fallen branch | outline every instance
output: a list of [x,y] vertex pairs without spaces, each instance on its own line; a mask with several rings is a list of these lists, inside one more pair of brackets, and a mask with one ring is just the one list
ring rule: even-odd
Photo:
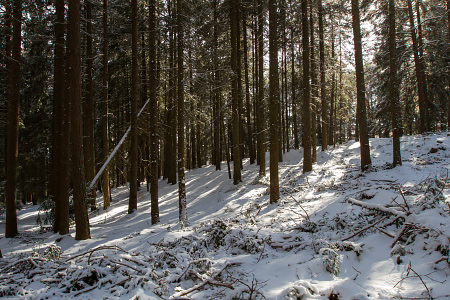
[[[428,297],[424,298],[420,298],[422,299],[427,299],[431,300],[435,299],[431,296],[431,293],[428,287],[422,278],[422,276],[417,273],[411,266],[411,261],[408,266],[407,272],[405,277],[403,278],[398,282],[394,285],[394,288],[400,283],[404,280],[408,278],[415,278],[413,277],[419,278],[422,283],[427,291]],[[411,276],[409,275],[411,271],[412,272],[416,275]],[[410,299],[419,299],[419,298],[407,298]],[[423,276],[427,276],[428,278],[428,274]]]
[[344,241],[349,240],[351,238],[375,226],[386,219],[388,217],[386,216],[376,222],[363,228],[355,233],[341,240]]
[[349,198],[348,200],[351,204],[359,206],[368,209],[378,211],[384,213],[390,214],[405,219],[407,215],[403,212],[390,208],[378,205],[366,203],[355,199]]
[[[226,264],[225,266],[212,276],[206,279],[201,283],[194,286],[184,291],[182,291],[170,297],[170,299],[179,299],[179,297],[182,297],[202,288],[203,287],[208,284],[214,285],[218,285],[218,282],[214,280],[216,277],[220,276],[221,273],[230,266],[237,264],[235,263],[229,263],[231,264]],[[221,283],[220,287],[221,286],[228,287],[226,288],[234,289],[234,288],[231,284]],[[199,275],[201,279],[201,277],[199,274],[198,277]]]

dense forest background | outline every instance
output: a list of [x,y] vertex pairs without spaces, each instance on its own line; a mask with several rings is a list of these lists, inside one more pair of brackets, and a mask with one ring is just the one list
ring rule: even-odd
[[[109,204],[109,188],[130,183],[130,213],[137,209],[137,188],[145,188],[152,191],[152,223],[158,223],[158,180],[162,178],[180,187],[180,221],[186,221],[184,171],[208,164],[221,168],[220,161],[227,161],[231,179],[238,185],[244,157],[261,166],[260,175],[265,176],[265,163],[260,153],[271,152],[271,202],[276,202],[277,175],[272,172],[284,153],[304,146],[305,163],[314,163],[317,151],[353,139],[364,141],[364,137],[394,137],[394,154],[396,136],[444,130],[450,126],[450,12],[450,1],[387,1],[293,0],[269,1],[260,0],[144,1],[44,1],[1,0],[0,8],[1,20],[0,94],[0,198],[3,203],[52,201],[55,205],[54,231],[63,233],[68,231],[69,195],[73,195],[78,239],[90,238],[86,211],[96,209],[90,186],[103,191],[105,209]],[[357,30],[362,34],[362,55],[364,70],[358,69]],[[110,161],[106,160],[125,134],[128,135]],[[7,225],[7,237],[15,236],[18,229]],[[401,163],[401,157],[394,156],[393,165]],[[102,177],[94,178],[100,169]]]

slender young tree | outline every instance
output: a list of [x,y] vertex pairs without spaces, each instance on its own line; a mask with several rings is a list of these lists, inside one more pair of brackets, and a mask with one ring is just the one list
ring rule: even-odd
[[243,24],[242,29],[243,27],[244,60],[244,66],[245,86],[246,108],[247,129],[250,164],[254,164],[255,158],[253,146],[253,134],[251,122],[251,116],[250,93],[249,70],[248,57],[248,52],[247,29],[247,12],[248,8],[244,6],[243,11],[243,21],[242,19]]
[[18,233],[17,222],[16,193],[17,171],[18,141],[19,110],[20,88],[21,35],[22,5],[22,0],[15,0],[12,11],[12,31],[11,54],[10,60],[7,64],[8,68],[8,77],[7,81],[8,85],[7,98],[8,96],[7,109],[6,155],[6,221],[5,238],[14,238]]
[[389,0],[389,42],[390,64],[390,79],[389,94],[391,110],[391,115],[393,138],[393,166],[401,165],[402,163],[401,159],[400,140],[400,130],[399,126],[400,114],[400,107],[398,91],[397,86],[396,46],[396,33],[395,10],[395,0]]
[[368,129],[366,113],[365,88],[362,48],[361,38],[359,5],[358,0],[352,0],[352,23],[354,39],[355,66],[356,70],[357,101],[357,121],[359,125],[360,148],[361,162],[361,168],[363,171],[368,169],[371,165],[370,149],[368,133]]
[[[102,139],[103,149],[102,153],[103,159],[104,164],[108,158],[109,154],[109,117],[108,82],[108,61],[109,57],[108,52],[108,0],[103,0],[103,25],[102,23],[103,31],[103,66],[102,89],[102,106],[103,110],[102,115]],[[102,175],[102,184],[103,204],[103,208],[105,209],[110,206],[110,196],[109,173],[109,167],[107,166],[104,171]]]
[[258,90],[257,113],[257,148],[259,160],[259,167],[260,165],[259,174],[261,176],[266,176],[265,147],[265,141],[264,118],[264,39],[263,35],[264,27],[264,22],[263,7],[262,0],[258,0],[258,6],[257,10],[258,14],[258,27],[257,31],[258,49]]
[[157,87],[156,38],[156,0],[150,0],[149,3],[149,77],[150,105],[151,105],[150,122],[150,182],[151,204],[151,220],[152,224],[159,223],[160,219],[159,215],[158,194],[158,148],[159,144],[158,133],[158,117],[159,113],[158,110]]
[[321,126],[322,132],[322,151],[327,150],[328,140],[328,121],[327,123],[328,118],[327,99],[326,91],[325,72],[325,57],[324,34],[324,26],[323,22],[324,14],[322,3],[322,0],[318,0],[319,34],[320,70],[320,84],[321,110],[322,122]]
[[[450,0],[447,0],[447,21],[448,29],[447,27],[448,33],[447,32],[448,36],[449,41],[448,41],[450,44]],[[450,130],[450,100],[447,100],[447,130]],[[450,76],[448,76],[448,83],[450,89]]]
[[55,205],[55,214],[54,233],[58,232],[62,235],[69,233],[69,174],[68,170],[70,139],[70,104],[65,96],[66,89],[65,86],[65,72],[64,68],[65,62],[64,56],[65,50],[65,27],[64,23],[65,13],[64,0],[55,0],[56,20],[54,25],[55,39],[54,62],[54,81],[53,126],[52,149],[52,192]]
[[278,48],[277,41],[278,37],[277,32],[277,5],[276,0],[269,0],[269,37],[270,81],[269,85],[270,93],[269,99],[270,107],[270,166],[270,203],[277,203],[280,197],[279,192],[279,176],[278,172],[279,146],[278,137],[279,139],[279,124],[278,120],[279,112],[279,89],[278,66]]
[[312,170],[311,135],[311,119],[310,115],[311,109],[311,97],[310,74],[310,46],[309,37],[308,10],[308,0],[302,0],[301,9],[302,7],[302,36],[303,58],[303,144],[304,150],[303,173],[308,172]]
[[295,56],[294,30],[295,29],[291,28],[291,91],[292,113],[293,124],[294,145],[294,149],[299,149],[298,127],[297,114],[297,105],[296,88],[297,80],[296,82],[295,61],[296,61]]
[[[93,44],[92,5],[91,1],[85,1],[86,11],[86,19],[87,23],[86,30],[86,63],[87,61],[85,72],[85,102],[83,116],[83,142],[84,158],[86,181],[90,182],[94,179],[95,173],[95,151],[94,128],[95,124],[94,109],[93,80]],[[89,191],[87,195],[88,201],[91,211],[96,210],[96,193],[94,189]]]
[[425,83],[424,74],[422,70],[422,65],[420,61],[418,45],[415,25],[413,12],[412,7],[411,0],[407,0],[409,18],[413,51],[415,66],[418,93],[419,115],[420,120],[419,125],[419,132],[423,133],[427,130],[427,126],[426,111],[427,111],[426,98]]
[[424,47],[423,42],[422,25],[420,7],[420,2],[423,1],[416,0],[416,7],[417,29],[417,38],[418,52],[421,75],[423,87],[424,100],[425,108],[425,122],[426,130],[429,131],[431,130],[431,125],[429,103],[428,91],[426,75],[425,68],[426,70],[424,55]]
[[[447,21],[448,29],[447,27],[448,33],[447,32],[448,36],[449,41],[448,41],[450,44],[450,0],[447,0]],[[450,100],[447,100],[447,130],[450,130]],[[448,76],[448,83],[450,89],[450,76]]]
[[80,27],[80,0],[69,0],[68,20],[67,51],[68,77],[69,97],[71,105],[71,137],[72,145],[71,149],[72,159],[72,169],[73,197],[75,210],[76,240],[84,240],[90,238],[89,221],[86,204],[86,184],[84,171],[83,150],[82,127],[82,110],[81,87],[81,50]]
[[131,0],[132,36],[132,65],[131,69],[132,74],[131,96],[130,100],[131,104],[130,118],[131,122],[130,140],[130,151],[129,155],[130,161],[130,189],[128,213],[133,213],[137,208],[138,162],[138,139],[137,116],[137,104],[139,100],[138,85],[138,35],[137,4],[137,0]]
[[318,97],[318,90],[317,67],[315,49],[316,48],[315,41],[315,34],[314,27],[315,29],[314,12],[314,6],[311,0],[310,5],[310,46],[311,48],[310,53],[311,57],[310,64],[311,88],[311,127],[312,149],[312,161],[314,164],[317,160],[317,119]]
[[234,168],[233,175],[233,180],[234,184],[238,184],[241,180],[240,137],[239,106],[239,81],[238,74],[240,71],[238,65],[238,42],[239,44],[238,31],[239,22],[238,15],[238,10],[239,0],[230,0],[231,9],[230,7],[231,45],[231,68],[233,72],[232,85],[232,106],[233,150],[233,164]]
[[183,73],[184,72],[183,65],[183,41],[183,29],[182,15],[183,13],[182,8],[183,0],[177,0],[177,47],[178,55],[177,59],[178,71],[177,77],[178,103],[178,179],[179,201],[179,221],[183,223],[188,221],[186,197],[185,176],[185,152],[184,129],[184,93],[183,82],[184,78]]

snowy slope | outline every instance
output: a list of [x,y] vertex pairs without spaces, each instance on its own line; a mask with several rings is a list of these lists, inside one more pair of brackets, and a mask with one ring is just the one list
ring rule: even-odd
[[107,211],[100,210],[90,218],[92,240],[74,241],[74,227],[69,235],[61,236],[50,233],[40,233],[36,223],[37,207],[28,207],[18,212],[20,236],[14,239],[4,239],[4,217],[0,224],[0,248],[5,256],[0,261],[0,296],[22,299],[287,299],[450,299],[449,268],[450,226],[449,199],[450,138],[447,132],[431,135],[403,137],[401,141],[403,166],[390,168],[392,148],[391,139],[371,139],[372,170],[359,172],[359,143],[351,142],[320,153],[311,173],[302,174],[302,151],[292,150],[284,155],[284,162],[279,164],[281,202],[276,205],[269,205],[268,177],[258,178],[258,168],[245,162],[241,185],[233,185],[223,163],[221,172],[210,166],[188,172],[186,179],[189,224],[178,224],[178,188],[160,181],[160,202],[161,224],[150,225],[150,197],[143,186],[140,192],[137,212],[127,215],[128,191],[126,187],[114,189],[112,205]]

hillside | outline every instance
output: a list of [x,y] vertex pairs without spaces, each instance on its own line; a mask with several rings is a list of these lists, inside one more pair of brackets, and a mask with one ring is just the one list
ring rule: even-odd
[[[0,245],[4,258],[0,260],[0,296],[24,299],[243,299],[449,299],[450,291],[447,281],[449,275],[450,219],[449,181],[450,157],[450,133],[444,132],[432,135],[408,136],[401,139],[403,167],[390,168],[392,147],[390,139],[371,139],[372,169],[367,172],[359,171],[359,144],[353,141],[319,153],[312,172],[302,175],[302,151],[292,150],[283,156],[284,162],[279,164],[281,202],[276,205],[269,205],[268,177],[258,178],[258,167],[244,162],[243,182],[235,187],[229,179],[225,163],[220,172],[209,166],[187,172],[186,179],[189,224],[179,225],[178,220],[178,188],[160,181],[160,224],[150,226],[150,196],[143,185],[140,191],[137,212],[127,215],[128,189],[124,187],[112,190],[112,207],[94,213],[90,219],[92,240],[75,241],[73,227],[70,235],[62,236],[46,232],[35,222],[39,212],[36,206],[28,206],[18,212],[20,236],[5,240],[4,214],[0,224]],[[99,193],[97,200],[101,206],[102,197]]]

